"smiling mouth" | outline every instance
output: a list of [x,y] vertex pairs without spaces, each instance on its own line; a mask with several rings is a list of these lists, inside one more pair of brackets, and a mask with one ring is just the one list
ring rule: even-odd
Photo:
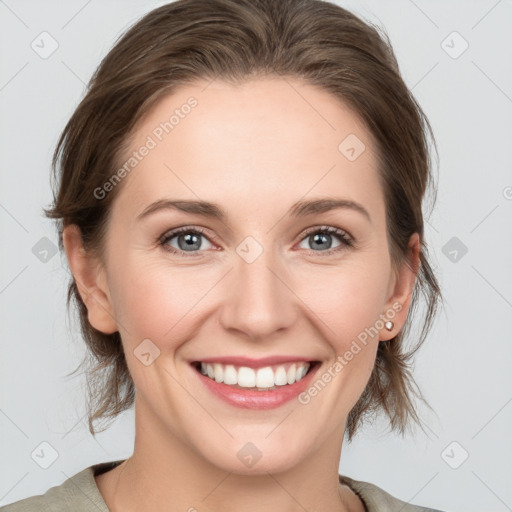
[[320,365],[320,361],[303,361],[267,366],[256,369],[245,366],[217,363],[206,363],[199,361],[195,361],[191,363],[197,372],[210,379],[229,386],[233,388],[251,391],[269,391],[290,386],[300,381],[315,368]]

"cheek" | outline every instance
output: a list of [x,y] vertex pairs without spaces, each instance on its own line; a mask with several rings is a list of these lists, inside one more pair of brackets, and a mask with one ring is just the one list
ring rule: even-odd
[[341,415],[346,414],[359,398],[367,383],[375,364],[376,355],[379,344],[379,318],[383,312],[382,308],[387,282],[385,269],[377,265],[371,266],[354,263],[335,270],[322,282],[310,280],[307,282],[317,284],[304,286],[299,293],[306,297],[304,301],[314,313],[310,318],[317,317],[316,323],[330,349],[331,357],[325,372],[318,378],[327,380],[334,391],[331,407]]
[[385,312],[381,309],[384,302],[387,282],[384,270],[374,266],[371,270],[367,265],[355,264],[345,266],[341,265],[339,269],[333,269],[330,273],[323,276],[321,280],[309,279],[299,292],[308,306],[323,322],[325,326],[326,337],[331,340],[334,347],[341,350],[351,340],[356,337],[367,328],[375,325],[380,314]]
[[131,345],[140,343],[144,339],[149,338],[160,347],[164,342],[168,345],[174,339],[176,344],[190,333],[186,333],[187,328],[201,309],[200,302],[218,279],[215,271],[188,267],[173,267],[157,264],[134,258],[131,262],[126,260],[122,268],[118,268],[112,280],[113,300],[116,317],[119,321],[123,338]]
[[[226,272],[226,266],[209,263],[203,264],[187,264],[167,263],[160,257],[150,257],[142,252],[133,251],[114,267],[110,275],[109,283],[115,314],[125,346],[133,351],[143,340],[149,339],[163,351],[175,350],[183,343],[193,338],[195,330],[201,328],[203,321],[219,307],[229,302],[229,290],[237,276],[230,275],[231,285],[226,285],[222,278]],[[307,322],[314,325],[321,333],[335,353],[339,355],[348,350],[353,340],[370,342],[378,339],[371,328],[379,318],[387,285],[385,261],[377,262],[371,251],[363,255],[350,257],[330,267],[310,264],[288,267],[283,277],[293,291],[288,298],[297,305],[296,326],[290,325],[291,330],[304,327],[308,329]]]

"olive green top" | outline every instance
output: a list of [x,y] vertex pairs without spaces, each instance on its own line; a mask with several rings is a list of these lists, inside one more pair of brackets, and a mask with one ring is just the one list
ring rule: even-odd
[[[44,494],[26,498],[0,508],[0,512],[109,512],[95,481],[94,476],[114,468],[124,460],[119,460],[93,465],[76,474],[59,485],[52,487]],[[367,482],[355,480],[339,474],[340,483],[347,485],[358,495],[365,505],[366,512],[442,512],[434,509],[408,504],[394,497],[375,485]]]

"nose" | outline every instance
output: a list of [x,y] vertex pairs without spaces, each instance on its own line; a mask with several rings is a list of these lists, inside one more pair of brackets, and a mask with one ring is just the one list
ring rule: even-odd
[[225,299],[223,303],[220,318],[222,326],[227,330],[242,332],[247,337],[256,341],[268,338],[278,331],[284,331],[295,322],[299,313],[298,299],[290,285],[291,278],[284,265],[278,263],[271,250],[264,250],[254,261],[249,262],[240,257],[235,258],[234,267],[229,273],[225,282]]

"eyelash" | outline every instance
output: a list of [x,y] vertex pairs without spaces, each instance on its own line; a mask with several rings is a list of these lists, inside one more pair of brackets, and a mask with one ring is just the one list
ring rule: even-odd
[[[341,244],[340,246],[323,251],[311,251],[322,256],[329,256],[335,253],[348,248],[353,248],[355,245],[355,240],[346,232],[337,228],[326,226],[311,228],[304,233],[300,241],[301,242],[309,236],[318,233],[336,235],[339,237]],[[204,230],[198,227],[187,227],[178,228],[161,236],[158,241],[159,245],[165,250],[171,253],[181,255],[185,257],[198,257],[197,253],[203,251],[191,251],[188,255],[186,251],[178,250],[169,246],[168,242],[179,234],[186,233],[191,233],[201,235],[209,240],[209,239]]]

